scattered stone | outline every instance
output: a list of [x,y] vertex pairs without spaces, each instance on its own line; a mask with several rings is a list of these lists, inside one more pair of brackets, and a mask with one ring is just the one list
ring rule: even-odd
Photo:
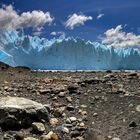
[[94,118],[95,117],[98,116],[98,113],[94,112],[96,113],[93,113]]
[[83,108],[87,108],[87,105],[82,105],[79,107]]
[[129,124],[129,127],[134,127],[132,128],[137,127],[137,123],[133,121]]
[[15,136],[15,139],[18,140],[23,140],[25,138],[25,134],[22,132],[17,132]]
[[63,124],[63,126],[68,128],[72,128],[74,126],[71,124]]
[[63,112],[65,109],[65,107],[61,107],[56,109],[53,111],[53,113],[54,117],[61,118],[63,116]]
[[81,135],[81,133],[79,131],[75,130],[76,131],[71,131],[70,135],[72,136],[70,137],[77,137]]
[[52,100],[57,101],[59,99],[57,97],[53,97]]
[[116,78],[114,74],[113,76],[112,72],[111,74],[108,74],[103,77],[106,79]]
[[62,129],[64,133],[69,133],[69,129],[65,127],[62,128],[64,129]]
[[78,87],[78,85],[71,85],[67,88],[70,94],[73,93],[77,93]]
[[45,127],[44,124],[37,122],[33,122],[35,123],[32,123],[33,132],[38,133],[43,133],[45,131]]
[[68,134],[69,133],[69,129],[66,127],[62,126],[58,126],[57,128],[56,126],[56,131],[59,133],[63,133],[61,134],[67,133]]
[[28,137],[23,139],[24,140],[39,140],[33,137]]
[[4,90],[7,91],[9,87],[8,86],[4,86]]
[[59,139],[57,134],[55,133],[54,132],[51,136],[51,140],[58,140]]
[[117,89],[119,88],[114,88],[113,86],[112,91],[112,93],[115,94],[126,94],[126,90],[122,88]]
[[84,131],[88,130],[86,129],[88,128],[81,126],[83,127],[77,126],[76,125],[75,130],[81,131],[79,132]]
[[51,93],[51,90],[49,89],[40,89],[39,92],[40,94],[44,94]]
[[69,102],[72,102],[72,98],[69,96],[67,98],[66,96],[66,100]]
[[140,135],[140,130],[139,131],[138,129],[137,134]]
[[112,136],[110,135],[109,135],[106,137],[110,140],[111,140]]
[[112,73],[112,70],[106,70],[106,73]]
[[14,140],[15,139],[14,136],[8,133],[5,133],[3,137],[2,136],[2,140]]
[[82,116],[87,115],[87,111],[80,111],[80,113]]
[[80,127],[84,127],[85,125],[82,121],[79,125]]
[[0,99],[0,125],[2,128],[4,130],[8,128],[9,129],[21,129],[23,127],[30,127],[32,123],[38,120],[43,121],[41,120],[45,120],[47,122],[49,119],[49,115],[47,109],[41,104],[31,100],[23,98],[17,97],[3,97],[1,98]]
[[112,140],[121,140],[121,139],[117,137],[113,137],[115,138],[112,138]]
[[53,80],[54,79],[45,78],[43,79],[41,79],[41,81],[47,84],[52,82]]
[[44,107],[48,110],[49,114],[52,110],[52,108],[50,104],[44,104]]
[[128,76],[133,76],[131,77],[135,76],[138,76],[138,74],[134,72],[130,73],[129,72]]
[[82,116],[82,121],[88,121],[88,117],[86,116]]
[[140,112],[140,106],[139,104],[136,108],[136,111]]
[[58,140],[59,138],[57,134],[52,131],[51,131],[46,135],[42,135],[40,138],[40,140]]
[[68,119],[72,122],[78,121],[77,120],[77,118],[75,117],[71,117]]
[[58,119],[56,118],[52,118],[50,119],[50,123],[52,126],[56,126],[58,123]]
[[69,105],[65,108],[69,111],[74,111],[75,109],[75,107],[71,105]]
[[51,139],[50,135],[42,135],[39,140],[51,140]]
[[8,81],[4,80],[4,84],[8,84]]
[[95,78],[82,81],[82,83],[89,84],[97,84],[105,82],[104,81],[104,79],[100,79],[97,77],[95,77]]
[[60,97],[65,97],[65,92],[61,92],[57,95]]
[[77,137],[76,136],[76,140],[86,140],[81,136]]

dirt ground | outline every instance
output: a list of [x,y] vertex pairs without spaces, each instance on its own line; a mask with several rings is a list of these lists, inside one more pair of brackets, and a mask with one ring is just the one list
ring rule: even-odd
[[[84,123],[84,129],[92,128],[96,130],[100,130],[107,139],[119,138],[121,140],[140,140],[140,81],[140,72],[110,71],[106,71],[102,72],[98,71],[88,72],[36,72],[25,69],[19,68],[16,69],[4,67],[0,69],[0,97],[10,96],[23,97],[36,101],[43,104],[50,104],[52,108],[56,109],[61,109],[62,114],[57,113],[53,112],[49,117],[54,117],[58,119],[58,123],[55,127],[63,125],[67,122],[67,118],[72,117],[76,117],[77,119],[81,119],[81,122]],[[89,139],[85,136],[89,134],[85,129],[79,135],[85,139]],[[68,135],[70,139],[75,139],[76,136],[72,136],[72,128]],[[2,135],[9,132],[1,132],[1,136]],[[37,139],[40,135],[34,135]],[[54,128],[50,126],[49,131]],[[63,139],[69,139],[64,136]],[[73,126],[76,124],[72,124]]]

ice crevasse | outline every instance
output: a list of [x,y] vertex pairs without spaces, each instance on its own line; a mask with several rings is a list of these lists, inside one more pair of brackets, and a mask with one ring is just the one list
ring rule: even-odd
[[62,37],[55,39],[56,38],[49,40],[44,38],[40,38],[36,36],[32,37],[33,36],[24,35],[24,33],[20,33],[16,31],[0,31],[0,61],[1,61],[14,67],[19,66],[25,66],[35,70],[88,70],[140,70],[140,49],[134,49],[135,45],[129,48],[119,48],[109,47],[101,44],[97,42],[93,42],[82,40],[84,39],[69,37],[68,38]]

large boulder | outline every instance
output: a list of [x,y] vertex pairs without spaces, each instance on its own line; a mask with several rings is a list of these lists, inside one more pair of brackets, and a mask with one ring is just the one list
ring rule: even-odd
[[37,121],[40,122],[47,122],[49,121],[49,117],[48,110],[41,104],[37,102],[27,99],[19,97],[4,97],[0,98],[0,127],[3,129],[13,129],[18,130],[16,129],[26,128],[30,127],[32,123]]

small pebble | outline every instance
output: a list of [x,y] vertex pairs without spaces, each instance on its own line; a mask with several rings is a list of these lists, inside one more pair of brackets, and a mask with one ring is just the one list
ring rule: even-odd
[[77,121],[77,118],[75,117],[71,117],[69,118],[71,122],[73,122]]
[[121,139],[117,137],[113,137],[115,138],[112,138],[112,140],[121,140]]
[[140,112],[140,106],[139,104],[136,108],[136,111]]
[[58,123],[58,119],[54,118],[52,118],[50,119],[50,123],[52,126],[56,126]]

